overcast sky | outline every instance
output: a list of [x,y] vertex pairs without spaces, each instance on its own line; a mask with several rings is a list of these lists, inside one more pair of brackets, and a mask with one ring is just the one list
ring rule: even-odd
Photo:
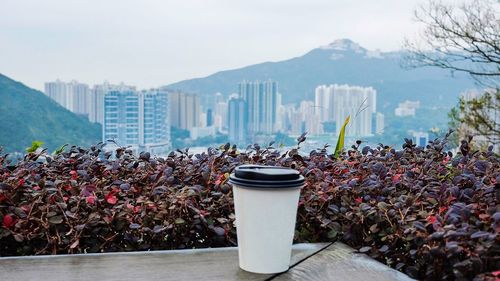
[[89,84],[99,83],[105,80],[114,83],[124,82],[143,88],[155,87],[191,78],[206,76],[215,72],[267,61],[277,61],[302,55],[312,49],[340,38],[349,38],[369,49],[400,50],[404,36],[414,36],[419,27],[413,20],[413,10],[420,0],[366,0],[362,1],[344,0],[248,0],[244,1],[228,0],[135,0],[0,0],[0,72],[29,86],[42,90],[44,81],[75,79]]

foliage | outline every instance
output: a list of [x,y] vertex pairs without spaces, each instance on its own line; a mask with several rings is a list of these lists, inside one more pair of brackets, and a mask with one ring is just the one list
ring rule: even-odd
[[30,146],[32,140],[38,140],[43,141],[46,148],[52,151],[60,145],[64,143],[68,143],[88,146],[101,140],[101,126],[98,124],[93,124],[88,121],[86,117],[77,115],[67,110],[42,93],[10,79],[0,74],[0,145],[8,152],[24,152],[26,147]]
[[486,279],[498,270],[500,213],[497,206],[499,194],[500,172],[500,158],[490,151],[472,151],[470,140],[464,141],[457,156],[444,151],[446,140],[434,140],[426,149],[416,147],[410,140],[406,140],[401,151],[382,144],[376,147],[361,146],[360,140],[337,158],[327,153],[327,146],[304,155],[299,153],[300,145],[306,138],[305,133],[298,138],[298,147],[283,153],[270,144],[265,147],[253,145],[242,151],[228,144],[216,149],[210,148],[204,153],[192,155],[188,149],[173,152],[165,158],[153,158],[147,152],[135,157],[127,148],[119,148],[113,153],[104,153],[99,145],[88,148],[72,147],[57,155],[51,156],[44,152],[28,154],[13,166],[0,156],[0,255],[56,254],[236,246],[232,192],[226,179],[236,166],[246,162],[290,167],[301,172],[306,177],[306,185],[302,191],[299,203],[295,242],[341,241],[415,278],[433,280],[449,280]]
[[348,116],[345,120],[340,130],[340,131],[335,149],[334,155],[337,157],[342,151],[344,148],[345,133],[346,127],[349,122],[350,118],[350,116]]
[[497,13],[500,3],[487,0],[477,0],[464,2],[460,5],[448,4],[438,0],[430,0],[427,5],[421,6],[415,13],[417,21],[423,24],[425,28],[418,41],[413,42],[407,41],[405,46],[409,51],[407,57],[409,65],[414,67],[427,66],[432,66],[468,74],[486,86],[495,88],[499,88],[500,68],[500,22],[497,17]]
[[456,129],[461,136],[471,135],[484,137],[488,143],[496,144],[500,144],[500,124],[498,121],[498,115],[500,111],[500,90],[488,91],[477,97],[469,99],[461,98],[457,106],[451,110],[449,115],[450,119],[450,127]]
[[55,155],[61,154],[68,145],[69,144],[65,144],[56,149],[53,153]]
[[26,148],[26,152],[28,153],[32,153],[36,152],[37,149],[42,147],[43,143],[42,141],[33,141],[30,147]]
[[481,0],[468,1],[458,5],[454,3],[445,3],[439,0],[430,0],[427,5],[421,6],[415,13],[417,21],[424,25],[424,29],[419,39],[412,42],[407,40],[405,48],[409,50],[406,60],[408,66],[413,67],[431,66],[446,69],[452,72],[462,72],[473,78],[482,85],[493,90],[480,97],[469,100],[461,98],[457,108],[453,108],[450,113],[451,125],[463,136],[470,134],[486,139],[485,144],[498,144],[500,140],[500,125],[495,113],[500,110],[499,106],[500,58],[500,23],[497,12],[500,7],[499,1]]

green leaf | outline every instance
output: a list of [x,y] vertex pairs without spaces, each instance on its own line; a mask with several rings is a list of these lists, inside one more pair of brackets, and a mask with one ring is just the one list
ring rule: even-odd
[[380,210],[386,210],[388,209],[388,205],[384,202],[379,202],[377,205]]
[[62,153],[63,152],[64,152],[65,147],[69,145],[68,144],[64,144],[64,145],[56,149],[53,153],[53,155],[57,155]]
[[340,133],[338,137],[337,144],[335,150],[335,157],[337,157],[344,148],[345,135],[345,131],[347,124],[348,124],[350,119],[350,114],[345,120],[343,125],[340,131]]
[[61,216],[53,216],[48,219],[48,222],[51,224],[61,224],[63,221],[63,217]]
[[185,222],[186,221],[181,218],[177,218],[175,221],[175,224],[184,224]]
[[338,233],[338,231],[334,229],[333,229],[329,231],[327,235],[329,239],[333,239],[337,237]]
[[26,152],[31,153],[33,153],[44,144],[42,141],[33,141],[31,147],[26,148]]

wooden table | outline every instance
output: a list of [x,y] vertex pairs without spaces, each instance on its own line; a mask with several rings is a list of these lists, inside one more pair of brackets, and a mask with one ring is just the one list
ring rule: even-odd
[[297,244],[293,246],[291,267],[287,272],[279,274],[254,274],[239,269],[237,248],[222,248],[187,250],[92,254],[47,256],[13,257],[6,257],[0,258],[0,280],[22,281],[26,280],[69,281],[81,281],[85,280],[100,281],[116,280],[125,281],[135,281],[146,280],[150,281],[185,280],[344,280],[368,280],[372,281],[399,280],[412,280],[407,276],[376,261],[365,255],[355,253],[353,249],[341,243]]

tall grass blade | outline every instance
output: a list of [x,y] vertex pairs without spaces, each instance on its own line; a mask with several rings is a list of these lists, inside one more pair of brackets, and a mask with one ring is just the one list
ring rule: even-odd
[[342,151],[344,149],[345,133],[346,127],[349,122],[350,118],[350,114],[345,120],[343,125],[340,131],[340,133],[338,137],[337,144],[335,150],[335,154],[334,152],[335,157],[339,157],[338,156]]

